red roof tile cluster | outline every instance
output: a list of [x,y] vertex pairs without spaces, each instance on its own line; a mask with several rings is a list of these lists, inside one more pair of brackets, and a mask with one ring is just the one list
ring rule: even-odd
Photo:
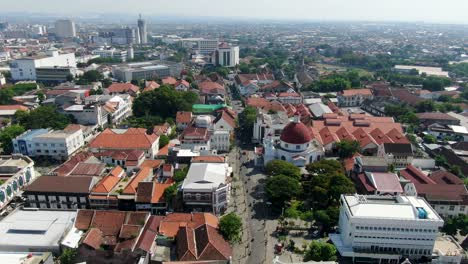
[[126,93],[135,94],[139,91],[139,87],[136,86],[130,83],[112,83],[107,89],[108,93]]
[[75,167],[70,173],[68,176],[91,176],[89,177],[96,176],[100,176],[104,173],[106,165],[102,163],[86,163],[80,162]]
[[218,218],[214,215],[210,213],[193,213],[172,213],[168,215],[161,221],[159,229],[159,233],[167,237],[176,237],[177,233],[181,227],[185,227],[186,226],[194,228],[198,227],[205,224],[209,225],[217,229],[219,223]]
[[106,194],[110,193],[120,180],[120,178],[115,176],[111,174],[109,174],[101,179],[93,188],[91,192],[91,193],[95,194],[98,193],[102,194]]
[[212,122],[216,123],[221,120],[223,120],[227,123],[233,128],[235,128],[236,127],[235,116],[233,116],[227,111],[219,111],[218,113],[217,111],[217,116],[215,120]]
[[106,157],[111,158],[115,160],[121,160],[125,161],[126,166],[138,166],[140,161],[144,159],[145,157],[145,152],[141,150],[135,149],[131,149],[129,150],[107,150],[100,152],[94,153],[94,156],[99,158]]
[[107,246],[111,249],[117,252],[124,250],[133,250],[133,248],[139,239],[140,235],[140,231],[146,223],[149,216],[149,212],[136,212],[114,211],[83,210],[79,210],[75,222],[75,227],[80,230],[87,231],[86,235],[82,242],[84,244],[94,249],[99,249],[103,245]]
[[122,194],[136,195],[134,194],[136,194],[139,183],[151,177],[152,175],[152,169],[148,167],[141,167],[140,171],[133,177],[131,179],[127,185],[123,190]]
[[425,197],[430,202],[457,202],[468,206],[468,192],[463,183],[460,179],[454,175],[447,172],[434,172],[433,175],[428,176],[414,166],[410,165],[405,169],[400,171],[400,175],[404,178],[410,181],[415,185],[418,195]]
[[177,247],[178,259],[181,261],[190,261],[229,260],[232,255],[232,249],[227,241],[225,241],[217,229],[209,225],[204,224],[196,228],[192,228],[187,226],[181,228],[177,235]]
[[72,157],[67,161],[53,171],[53,173],[57,175],[58,176],[65,176],[69,175],[72,170],[76,167],[78,163],[85,161],[89,158],[93,156],[93,153],[89,152],[82,152],[78,153]]
[[126,132],[122,133],[117,133],[111,130],[112,129],[107,129],[97,136],[94,140],[89,143],[89,148],[93,148],[101,150],[125,150],[123,149],[132,150],[130,149],[146,150],[151,149],[154,144],[158,138],[158,136],[154,134],[147,134],[146,129],[140,128],[129,128]]
[[238,74],[237,76],[236,74],[235,80],[237,84],[247,84],[252,81],[256,83],[256,82],[261,81],[271,81],[271,82],[275,80],[273,74]]
[[185,128],[180,137],[181,141],[188,140],[208,140],[210,135],[209,130],[206,128],[197,127],[193,126],[187,126],[189,127]]
[[191,87],[190,86],[190,82],[189,84],[186,80],[179,80],[175,83],[175,87],[177,87],[181,85],[187,88]]
[[168,134],[169,128],[170,130],[170,125],[167,123],[166,123],[162,125],[155,125],[153,128],[153,133],[159,136],[163,135]]
[[216,82],[210,81],[206,80],[208,81],[204,81],[198,84],[199,89],[201,94],[224,94],[225,92],[225,90],[223,86]]
[[439,112],[426,112],[422,113],[417,113],[416,116],[421,120],[436,120],[434,121],[441,120],[454,121],[458,121],[458,119],[448,114]]
[[301,122],[297,122],[291,122],[285,126],[280,137],[280,140],[287,143],[294,144],[304,144],[309,142],[313,140],[312,134],[310,128],[309,128]]
[[364,115],[351,115],[347,116],[335,116],[322,120],[312,120],[312,132],[316,137],[318,141],[325,145],[345,139],[352,140],[358,140],[362,148],[372,143],[379,145],[386,143],[409,143],[409,140],[405,137],[400,123],[395,123],[393,118],[385,117],[376,117]]

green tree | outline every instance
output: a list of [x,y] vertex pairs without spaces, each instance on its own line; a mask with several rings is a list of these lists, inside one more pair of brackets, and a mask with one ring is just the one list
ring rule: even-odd
[[177,184],[173,184],[164,190],[164,199],[166,202],[168,206],[168,207],[172,207],[173,202],[175,198],[176,197],[178,192],[178,188]]
[[267,195],[272,203],[278,208],[282,208],[285,204],[288,201],[295,197],[299,196],[302,192],[300,183],[297,179],[284,175],[274,175],[276,176],[269,177],[266,182],[265,189]]
[[415,107],[416,107],[417,112],[421,113],[422,112],[432,112],[436,110],[436,106],[433,101],[429,100],[423,100],[425,101],[418,102]]
[[227,77],[227,76],[229,73],[229,69],[228,69],[224,67],[218,67],[216,70],[216,71],[219,75],[223,77]]
[[239,70],[242,74],[246,74],[250,73],[250,69],[249,65],[243,62],[239,64]]
[[74,262],[75,257],[77,256],[77,253],[76,249],[65,248],[61,255],[59,257],[60,264],[73,264]]
[[165,146],[169,143],[170,140],[168,136],[164,135],[161,135],[159,139],[159,148],[161,148]]
[[15,95],[13,89],[9,88],[2,88],[4,89],[0,89],[0,104],[3,105],[10,104],[12,103],[12,99]]
[[358,141],[342,140],[336,144],[338,150],[338,154],[341,159],[342,157],[342,159],[351,157],[356,153],[360,151],[360,145]]
[[99,71],[95,70],[91,70],[86,72],[81,76],[80,80],[81,79],[89,83],[96,82],[104,78],[102,74]]
[[15,114],[15,120],[21,125],[27,129],[50,128],[58,130],[63,129],[72,122],[72,117],[57,112],[55,106],[41,106],[28,113],[21,111],[17,111]]
[[3,154],[11,154],[13,151],[12,139],[16,138],[18,136],[24,132],[25,130],[22,126],[18,125],[12,125],[8,127],[7,127],[0,131],[0,141],[1,147],[3,150]]
[[427,134],[425,134],[423,139],[425,143],[430,144],[434,144],[438,141],[437,140],[433,135]]
[[281,160],[273,160],[269,162],[268,162],[265,168],[265,173],[271,176],[278,175],[280,174],[292,177],[298,179],[300,179],[301,173],[300,169],[293,164],[289,162]]
[[220,232],[226,240],[232,243],[240,241],[241,237],[242,227],[242,221],[240,217],[235,214],[235,213],[232,212],[222,217],[221,218],[219,224],[219,230]]
[[182,169],[178,169],[174,171],[174,175],[173,178],[177,183],[182,182],[185,178],[188,172],[188,167],[186,167]]
[[164,119],[171,117],[171,118],[175,117],[178,111],[192,111],[192,105],[198,101],[198,95],[193,92],[188,92],[176,91],[171,86],[163,85],[158,89],[157,89],[143,93],[133,101],[133,112],[136,117],[153,116],[158,116]]
[[305,262],[310,261],[334,261],[337,259],[336,255],[337,251],[334,245],[324,242],[320,240],[313,240],[305,252],[304,259]]
[[255,122],[257,114],[256,109],[256,108],[249,106],[247,106],[238,116],[239,120],[239,124],[238,129],[240,133],[239,133],[241,137],[244,142],[250,142],[251,139],[253,134],[253,126]]

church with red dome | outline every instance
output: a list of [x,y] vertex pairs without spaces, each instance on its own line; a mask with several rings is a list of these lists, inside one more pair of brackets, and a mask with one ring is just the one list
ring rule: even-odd
[[279,139],[280,140],[275,140],[273,136],[270,135],[264,138],[263,143],[263,162],[265,166],[269,161],[277,159],[284,160],[292,163],[297,166],[302,167],[308,164],[319,160],[326,154],[323,145],[317,140],[313,136],[312,130],[300,121],[299,113],[296,113],[293,121],[287,124],[284,128]]

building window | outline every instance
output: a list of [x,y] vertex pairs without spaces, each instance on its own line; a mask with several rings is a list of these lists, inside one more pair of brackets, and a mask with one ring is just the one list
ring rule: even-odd
[[452,204],[449,208],[449,211],[454,211],[455,210],[455,206],[453,205]]
[[285,144],[285,147],[288,148],[290,146],[287,144]]
[[296,150],[300,149],[300,145],[296,145]]
[[459,207],[460,209],[460,211],[465,211],[465,206],[463,205]]

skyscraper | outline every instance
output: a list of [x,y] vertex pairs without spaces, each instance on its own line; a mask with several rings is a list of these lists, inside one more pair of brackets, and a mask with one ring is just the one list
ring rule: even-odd
[[57,20],[55,23],[55,32],[58,38],[67,38],[76,37],[76,33],[75,24],[72,20],[67,20],[69,19],[65,20]]
[[142,44],[146,44],[147,42],[147,33],[146,22],[141,17],[141,13],[138,20],[138,31],[141,45]]

